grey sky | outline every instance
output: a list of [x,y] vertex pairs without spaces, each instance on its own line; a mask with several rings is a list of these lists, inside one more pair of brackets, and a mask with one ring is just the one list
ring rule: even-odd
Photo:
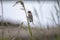
[[[49,25],[52,25],[53,24],[52,21],[49,21],[47,18],[49,18],[52,19],[51,14],[50,12],[52,12],[54,15],[55,16],[55,19],[57,23],[57,18],[55,13],[56,13],[56,10],[55,10],[54,5],[56,5],[57,6],[55,2],[42,2],[40,4],[38,4],[38,2],[24,2],[25,3],[25,6],[27,11],[29,10],[32,11],[33,17],[34,18],[34,23],[35,25],[39,25],[37,24],[37,21],[39,21],[36,16],[34,10],[33,10],[33,7],[35,7],[37,11],[39,16],[39,19],[40,19],[41,24],[42,24],[46,26],[47,22],[49,23]],[[4,8],[4,19],[5,21],[8,21],[8,20],[11,21],[12,23],[16,23],[17,22],[17,23],[24,22],[26,24],[26,17],[25,17],[25,12],[19,8],[22,8],[22,6],[20,4],[18,4],[15,7],[12,7],[14,3],[15,4],[16,1],[11,1],[11,2],[9,1],[8,2],[5,1],[5,2],[3,2],[3,5],[4,7],[3,8]],[[41,13],[43,14],[43,19],[41,15]],[[0,9],[1,9],[1,4],[0,4]],[[0,15],[1,15],[1,10],[0,10]],[[41,8],[39,9],[39,7]],[[39,6],[39,5],[41,5]],[[40,10],[42,10],[40,11]],[[32,24],[31,25],[32,25]]]

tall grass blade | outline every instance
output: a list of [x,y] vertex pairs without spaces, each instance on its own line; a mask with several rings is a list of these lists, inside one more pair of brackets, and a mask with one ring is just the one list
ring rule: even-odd
[[3,1],[1,0],[1,5],[2,17],[2,21],[1,19],[2,23],[2,40],[4,40],[4,28],[3,24],[4,26],[3,22],[4,18],[3,17]]
[[[31,40],[33,40],[32,32],[30,26],[28,19],[27,19],[28,27],[29,32],[30,34]],[[27,18],[27,14],[24,4],[22,0],[18,1],[22,6],[24,9],[26,15],[26,19]]]
[[41,25],[38,13],[36,9],[34,7],[34,11],[36,16],[38,20],[38,23],[41,27]]

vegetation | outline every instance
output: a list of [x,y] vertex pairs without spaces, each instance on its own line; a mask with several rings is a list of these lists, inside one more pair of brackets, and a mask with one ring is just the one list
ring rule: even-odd
[[[5,23],[3,21],[4,20],[3,14],[4,12],[3,12],[3,3],[2,0],[1,0],[1,7],[2,8],[1,11],[2,11],[2,20],[1,23],[2,23],[2,31],[1,32],[2,32],[2,37],[0,37],[0,40],[60,40],[60,32],[59,32],[60,30],[59,27],[60,27],[60,24],[58,24],[56,23],[53,13],[51,12],[52,19],[48,19],[55,23],[54,24],[59,25],[56,28],[49,28],[49,26],[47,22],[47,27],[48,29],[41,29],[41,28],[32,28],[30,27],[30,24],[27,18],[27,12],[25,8],[24,2],[21,0],[16,2],[13,6],[15,6],[17,3],[20,3],[22,6],[26,15],[26,20],[27,20],[28,28],[27,27],[25,29],[23,25],[23,22],[20,25],[18,25],[19,27],[16,27],[17,28],[17,32],[15,36],[11,36],[11,33],[14,33],[12,32],[13,30],[15,31],[16,29],[14,30],[14,28],[12,28],[9,26],[10,23],[8,23],[7,22]],[[20,29],[22,29],[22,31],[23,33],[27,33],[27,37],[21,37],[21,36],[19,36],[20,35]],[[8,32],[8,37],[4,37],[4,32],[5,32],[5,30],[8,28],[8,31],[7,32]],[[57,12],[56,12],[57,18],[58,18],[58,22],[59,22],[59,19],[60,17],[59,16],[58,13],[59,11],[57,10],[56,6],[53,7],[56,9]],[[39,16],[38,17],[37,10],[34,8],[34,12],[35,12],[36,16],[38,18],[39,21]],[[58,6],[60,7],[58,0],[57,0]],[[39,25],[42,25],[40,24],[40,21],[38,22]],[[8,27],[6,27],[6,29],[5,29],[5,26],[8,26]],[[9,28],[11,28],[9,31]],[[24,28],[24,30],[22,28]],[[10,30],[12,30],[11,32]],[[26,30],[24,31],[24,30]],[[39,0],[38,0],[39,1]],[[40,26],[41,27],[41,26]],[[28,33],[29,32],[29,33]],[[23,36],[24,36],[24,35]]]
[[29,22],[27,18],[27,14],[24,4],[22,0],[18,1],[17,0],[16,4],[19,3],[21,4],[25,12],[28,25],[28,29],[31,37],[31,40],[33,40],[32,32],[30,26]]

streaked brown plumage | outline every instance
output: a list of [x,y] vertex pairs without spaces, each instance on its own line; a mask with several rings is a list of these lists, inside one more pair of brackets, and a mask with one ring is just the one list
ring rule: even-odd
[[31,11],[28,11],[28,15],[27,18],[29,22],[33,22],[33,17]]

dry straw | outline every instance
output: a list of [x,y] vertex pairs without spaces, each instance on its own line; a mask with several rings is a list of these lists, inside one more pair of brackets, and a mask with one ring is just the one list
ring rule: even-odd
[[27,18],[27,14],[24,4],[25,3],[21,0],[17,1],[13,6],[14,6],[18,3],[20,3],[22,6],[25,12],[28,25],[28,30],[30,34],[31,40],[33,40],[32,31],[30,27],[30,26],[29,22]]

